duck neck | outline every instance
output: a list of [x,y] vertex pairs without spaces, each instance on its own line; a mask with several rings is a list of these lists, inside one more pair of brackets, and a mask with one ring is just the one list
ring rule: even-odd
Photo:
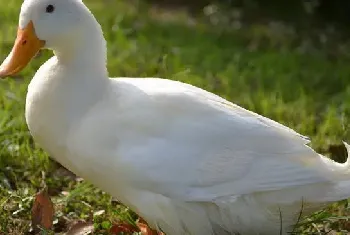
[[59,46],[57,48],[53,48],[55,54],[60,64],[66,67],[84,68],[84,70],[90,70],[95,73],[96,71],[100,74],[107,75],[104,77],[108,78],[108,73],[106,65],[107,63],[107,56],[106,41],[103,35],[103,32],[100,25],[97,22],[93,16],[92,18],[88,19],[86,23],[84,28],[79,31],[74,38],[62,41],[63,43]]

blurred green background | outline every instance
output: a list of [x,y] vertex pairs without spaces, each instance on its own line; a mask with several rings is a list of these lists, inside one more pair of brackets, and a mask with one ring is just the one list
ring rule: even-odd
[[[348,129],[350,122],[350,42],[347,29],[350,18],[350,3],[337,0],[304,1],[290,0],[286,1],[268,0],[213,1],[205,0],[188,1],[176,0],[150,0],[146,1],[126,0],[84,0],[103,27],[108,44],[108,66],[111,76],[148,77],[162,77],[186,82],[203,88],[222,96],[239,105],[280,122],[311,138],[313,147],[319,152],[342,162],[346,159],[341,140],[350,141]],[[51,52],[43,51],[23,72],[14,78],[0,81],[0,187],[0,234],[22,234],[30,230],[30,210],[35,192],[47,184],[56,208],[55,232],[65,232],[70,223],[78,219],[88,220],[92,214],[96,230],[104,235],[117,220],[135,221],[135,215],[104,193],[77,178],[49,159],[47,154],[31,139],[24,120],[24,103],[27,84],[41,64],[51,56]],[[304,220],[297,234],[323,234],[330,231],[346,234],[350,227],[347,216],[348,201],[344,200]],[[1,62],[10,51],[15,37],[21,0],[0,1],[0,56]]]

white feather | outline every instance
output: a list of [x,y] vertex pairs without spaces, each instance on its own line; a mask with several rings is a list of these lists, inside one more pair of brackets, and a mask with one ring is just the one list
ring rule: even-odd
[[[30,130],[36,141],[60,163],[114,196],[141,215],[153,227],[165,231],[168,235],[189,234],[203,235],[239,233],[246,234],[278,234],[281,229],[286,234],[297,221],[301,208],[309,213],[328,203],[350,197],[349,161],[344,164],[338,164],[316,153],[307,145],[308,139],[283,125],[244,109],[211,93],[185,83],[155,78],[142,79],[132,78],[108,79],[105,65],[106,51],[101,28],[87,9],[79,0],[59,0],[60,10],[48,22],[46,16],[41,18],[39,9],[44,9],[49,0],[42,1],[26,0],[21,15],[26,17],[25,22],[35,15],[34,25],[42,38],[55,50],[55,56],[40,68],[29,85],[26,106],[26,119]],[[61,42],[56,37],[66,42],[71,41],[71,46]],[[84,37],[84,42],[74,41]],[[65,13],[64,6],[70,9]]]

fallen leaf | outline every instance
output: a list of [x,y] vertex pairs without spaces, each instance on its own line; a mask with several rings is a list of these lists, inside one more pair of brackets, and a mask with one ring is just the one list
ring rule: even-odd
[[164,235],[164,233],[160,232],[157,231],[150,228],[145,220],[141,218],[139,218],[139,220],[137,224],[137,225],[139,228],[141,232],[141,235]]
[[163,235],[165,234],[161,232],[157,232],[156,230],[151,229],[148,225],[146,221],[141,218],[139,218],[139,220],[137,223],[137,227],[127,223],[120,223],[112,226],[112,227],[109,232],[110,232],[110,234],[118,235],[122,233],[127,234],[131,234],[137,232],[137,233],[140,232],[141,234],[142,235]]
[[85,235],[92,234],[94,231],[94,226],[92,222],[90,222],[78,221],[72,225],[67,233],[64,234],[67,235]]
[[32,209],[32,224],[34,232],[37,233],[41,231],[41,228],[48,229],[48,230],[52,228],[53,224],[54,212],[54,206],[48,194],[48,192],[46,188],[36,194],[34,203]]
[[138,223],[138,228],[139,226],[142,235],[158,235],[158,232],[153,230],[146,224],[142,223]]
[[118,235],[122,233],[132,234],[132,233],[136,232],[140,232],[140,230],[136,227],[133,226],[133,225],[125,223],[121,223],[112,226],[109,232],[114,235]]

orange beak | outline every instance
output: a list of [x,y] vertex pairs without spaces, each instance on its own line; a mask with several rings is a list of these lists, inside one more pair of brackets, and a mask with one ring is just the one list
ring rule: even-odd
[[18,29],[17,33],[17,37],[13,48],[11,52],[5,60],[0,67],[0,78],[3,78],[7,76],[13,75],[21,71],[25,67],[41,48],[45,45],[45,41],[40,40],[36,35],[33,23],[31,20],[28,25],[23,29]]

